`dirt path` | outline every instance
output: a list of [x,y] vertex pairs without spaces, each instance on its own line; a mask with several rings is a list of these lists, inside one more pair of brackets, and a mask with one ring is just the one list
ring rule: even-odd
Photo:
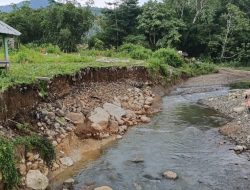
[[246,79],[250,79],[250,71],[236,70],[224,68],[223,68],[219,70],[219,73],[207,75],[196,77],[190,79],[181,86],[184,87],[196,87],[201,86],[220,85],[226,85],[231,83],[234,82]]

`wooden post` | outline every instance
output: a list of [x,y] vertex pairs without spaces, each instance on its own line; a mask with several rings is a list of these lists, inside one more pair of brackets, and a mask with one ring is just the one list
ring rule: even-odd
[[5,36],[3,36],[3,43],[5,55],[5,61],[8,62],[9,62],[9,58],[8,49],[8,38]]

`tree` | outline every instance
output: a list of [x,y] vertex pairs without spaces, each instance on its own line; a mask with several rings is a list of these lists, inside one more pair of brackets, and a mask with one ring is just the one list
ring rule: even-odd
[[244,58],[244,52],[249,51],[250,35],[250,20],[248,19],[246,14],[240,10],[238,6],[234,5],[235,4],[228,3],[226,7],[226,12],[221,15],[220,18],[220,23],[221,27],[214,36],[214,38],[212,42],[211,40],[210,46],[216,50],[221,53],[218,56],[222,61],[225,60],[241,59]]
[[169,7],[162,3],[160,3],[156,1],[151,0],[143,6],[142,14],[138,16],[138,24],[139,22],[138,29],[141,31],[145,34],[152,48],[156,48],[157,45],[161,47],[164,46],[175,46],[180,40],[181,35],[179,32],[184,26],[184,24],[181,19],[177,19],[175,12],[170,10]]
[[52,5],[45,10],[43,17],[42,25],[43,29],[43,41],[46,42],[55,44],[59,45],[60,48],[66,52],[76,51],[76,45],[81,43],[82,38],[92,25],[93,21],[93,16],[89,8],[77,7],[70,2],[69,3],[63,4],[57,3]]
[[122,44],[124,38],[128,36],[129,35],[136,34],[137,30],[136,28],[137,26],[137,18],[140,13],[140,8],[138,4],[138,0],[122,0],[121,2],[109,3],[107,4],[111,6],[109,9],[105,9],[103,12],[102,23],[102,34],[100,34],[101,38],[101,40],[105,42],[106,46],[115,46],[117,47]]
[[29,3],[25,3],[21,8],[15,7],[14,11],[13,11],[5,16],[4,21],[8,24],[12,26],[21,32],[22,34],[20,38],[21,43],[26,43],[35,42],[39,41],[42,37],[42,29],[40,24],[42,21],[42,11],[40,10],[33,10],[29,7]]

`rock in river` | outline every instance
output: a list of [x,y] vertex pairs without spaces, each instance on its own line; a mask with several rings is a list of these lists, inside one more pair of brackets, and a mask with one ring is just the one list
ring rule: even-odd
[[107,186],[101,186],[103,187],[98,187],[93,190],[111,190],[113,189]]
[[168,179],[176,180],[178,177],[176,173],[172,171],[169,170],[165,172],[164,171],[163,176],[166,177]]
[[247,149],[246,146],[244,146],[238,145],[234,147],[233,150],[238,153],[240,153],[246,150]]
[[27,187],[35,190],[42,190],[46,189],[49,183],[49,182],[48,178],[44,175],[38,170],[29,170],[29,172],[27,174],[26,179],[26,183]]

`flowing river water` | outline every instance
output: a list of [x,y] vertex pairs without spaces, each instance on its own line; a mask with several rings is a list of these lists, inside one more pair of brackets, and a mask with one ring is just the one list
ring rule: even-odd
[[[101,157],[84,168],[74,177],[75,183],[73,189],[80,190],[92,184],[96,186],[102,186],[106,185],[111,187],[115,190],[246,190],[250,189],[250,163],[244,154],[237,155],[230,149],[235,146],[218,133],[218,127],[227,122],[227,118],[212,110],[199,104],[198,99],[226,94],[229,89],[221,87],[209,92],[199,93],[183,93],[183,89],[179,88],[170,95],[163,98],[163,111],[154,117],[150,124],[140,126],[130,129],[123,139],[106,149]],[[162,175],[165,170],[170,170],[178,173],[178,179],[174,181],[165,179]]]

